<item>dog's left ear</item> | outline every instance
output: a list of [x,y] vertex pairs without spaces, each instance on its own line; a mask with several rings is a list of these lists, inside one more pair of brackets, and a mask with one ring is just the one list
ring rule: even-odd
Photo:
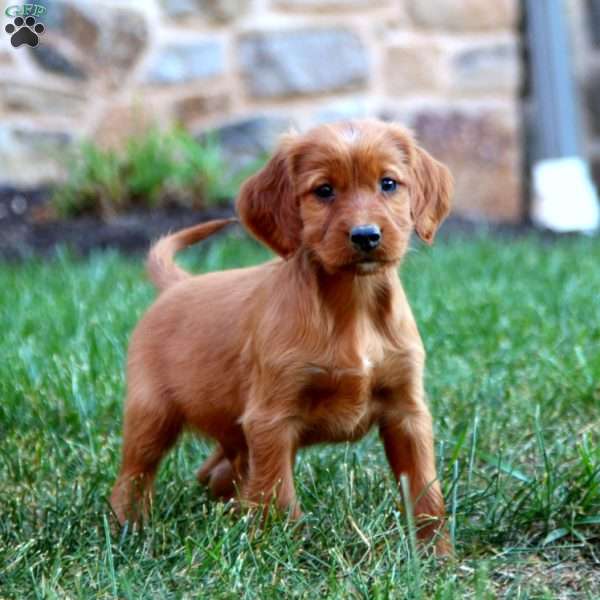
[[236,205],[240,220],[258,240],[263,242],[278,254],[287,259],[299,247],[302,225],[296,196],[288,163],[288,146],[291,139],[284,139],[276,152],[264,168],[250,178],[242,185]]
[[422,240],[431,245],[437,229],[450,211],[450,201],[453,189],[453,179],[447,167],[436,160],[424,150],[415,146],[411,162],[412,178],[410,185],[410,192],[411,212],[416,232]]

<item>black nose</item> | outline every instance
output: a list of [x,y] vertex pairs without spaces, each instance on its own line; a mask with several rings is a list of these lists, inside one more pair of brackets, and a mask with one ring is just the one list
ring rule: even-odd
[[356,248],[364,252],[368,252],[373,250],[379,245],[381,238],[381,231],[377,225],[370,224],[368,225],[355,226],[350,233],[350,241]]

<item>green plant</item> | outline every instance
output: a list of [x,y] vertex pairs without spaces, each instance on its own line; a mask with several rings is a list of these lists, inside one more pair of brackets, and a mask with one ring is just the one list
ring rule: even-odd
[[142,135],[128,139],[120,151],[101,148],[88,140],[74,150],[70,158],[68,178],[64,184],[57,186],[51,202],[60,216],[76,216],[84,214],[94,214],[105,217],[137,208],[150,208],[177,205],[192,208],[203,208],[233,197],[241,180],[246,172],[232,173],[227,167],[216,139],[209,136],[200,142],[180,127],[165,131],[152,127]]
[[122,159],[122,176],[128,188],[130,204],[134,206],[143,206],[147,204],[152,207],[160,203],[161,196],[167,183],[179,166],[177,154],[178,132],[162,132],[156,129],[151,129],[143,136],[129,139],[126,144]]
[[52,198],[52,202],[58,213],[63,216],[68,216],[89,213],[95,213],[109,215],[119,211],[126,198],[126,191],[121,173],[120,160],[116,153],[110,150],[102,150],[90,142],[84,142],[74,154],[71,160],[68,181],[56,189]]

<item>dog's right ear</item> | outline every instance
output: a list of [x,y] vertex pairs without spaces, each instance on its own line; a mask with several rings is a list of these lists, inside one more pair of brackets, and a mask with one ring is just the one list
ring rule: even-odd
[[280,147],[264,168],[247,180],[242,186],[236,204],[240,220],[255,237],[267,245],[278,254],[286,258],[292,255],[299,246],[302,226],[297,199],[289,170],[287,145],[284,141]]

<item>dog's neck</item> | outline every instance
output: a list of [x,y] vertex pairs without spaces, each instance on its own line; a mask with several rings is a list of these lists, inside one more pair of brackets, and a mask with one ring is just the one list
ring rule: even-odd
[[375,321],[380,321],[388,317],[393,308],[394,296],[399,288],[399,280],[397,272],[397,265],[387,265],[380,267],[378,271],[371,274],[359,274],[353,269],[341,269],[333,273],[327,272],[316,258],[307,251],[299,251],[292,260],[296,263],[294,271],[301,275],[304,284],[316,289],[322,307],[327,309],[337,323],[342,323],[357,316]]

